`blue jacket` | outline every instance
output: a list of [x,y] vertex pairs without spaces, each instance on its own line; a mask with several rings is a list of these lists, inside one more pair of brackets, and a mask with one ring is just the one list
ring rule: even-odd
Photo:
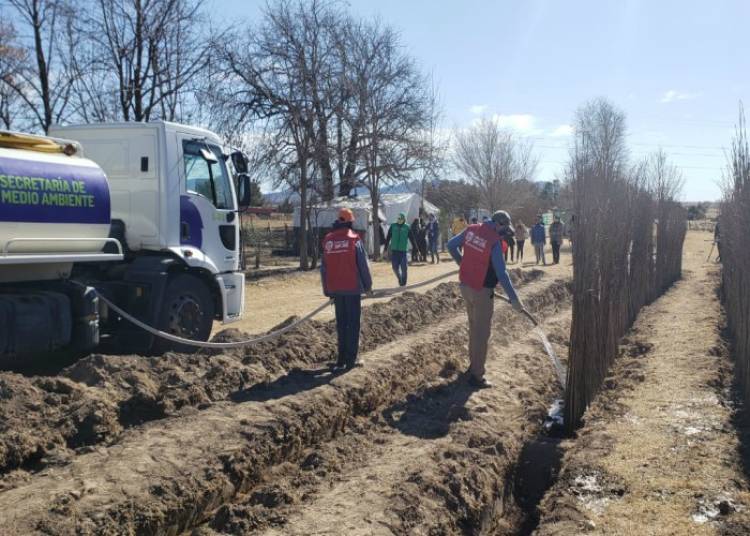
[[[328,297],[350,295],[359,295],[372,290],[372,279],[369,267],[368,257],[363,245],[362,241],[358,241],[356,245],[356,260],[358,272],[359,286],[359,292],[354,291],[329,293],[326,288],[325,279],[326,270],[325,263],[325,256],[321,257],[320,272],[324,295]],[[347,225],[336,221],[333,225],[333,229],[337,229]]]
[[439,225],[437,220],[427,223],[427,231],[429,239],[434,242],[438,239],[439,233]]
[[[491,251],[491,262],[497,278],[511,302],[518,302],[518,297],[507,272],[503,256],[501,243],[497,242],[493,247]],[[465,231],[463,231],[450,239],[447,244],[448,249],[455,262],[460,265],[462,258],[460,248],[463,248]],[[489,222],[482,225],[491,225],[494,229],[494,223]]]
[[531,240],[532,244],[540,243],[544,244],[546,243],[545,232],[545,226],[541,223],[537,223],[532,227],[530,235]]

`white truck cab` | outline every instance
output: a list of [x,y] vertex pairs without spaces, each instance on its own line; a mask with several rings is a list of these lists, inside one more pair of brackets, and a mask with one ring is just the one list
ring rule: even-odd
[[187,266],[203,271],[215,278],[222,297],[221,320],[226,323],[239,319],[242,313],[244,298],[244,274],[240,272],[239,235],[240,231],[237,200],[230,161],[230,151],[216,134],[201,128],[160,121],[151,123],[114,123],[57,127],[50,128],[51,135],[76,141],[83,147],[83,156],[100,165],[109,180],[113,225],[123,227],[123,246],[130,252],[170,252],[184,261]]
[[[240,319],[244,305],[244,275],[241,269],[239,208],[249,195],[246,158],[239,152],[231,152],[217,135],[205,129],[161,121],[149,123],[114,123],[51,127],[49,140],[74,142],[76,155],[50,157],[10,145],[0,155],[0,175],[11,177],[0,184],[0,225],[4,224],[2,201],[21,203],[31,195],[50,197],[45,191],[25,191],[24,187],[63,188],[86,190],[85,181],[75,179],[83,162],[93,162],[106,177],[90,201],[91,207],[57,209],[43,216],[39,206],[8,205],[7,214],[17,214],[10,222],[35,249],[22,258],[10,252],[0,258],[0,312],[20,295],[18,278],[4,277],[1,265],[12,262],[17,273],[50,263],[63,250],[74,261],[65,271],[55,270],[62,287],[58,290],[73,302],[78,300],[64,284],[68,279],[94,287],[134,316],[154,327],[186,338],[207,340],[214,319],[227,323]],[[101,335],[130,350],[150,352],[173,348],[96,304]],[[53,246],[53,239],[71,239],[65,233],[83,234],[87,227],[65,228],[66,221],[85,222],[96,204],[98,227],[110,230],[98,257],[91,252],[93,237],[86,238],[86,256],[66,249],[80,243],[59,241]],[[0,337],[0,355],[23,354],[23,341],[4,342]],[[54,275],[43,270],[44,292],[49,293]],[[108,202],[107,225],[102,226],[102,208]],[[34,281],[23,281],[23,289],[34,291]],[[71,196],[71,203],[87,203]],[[43,162],[52,159],[56,168]],[[18,245],[20,239],[7,237]]]

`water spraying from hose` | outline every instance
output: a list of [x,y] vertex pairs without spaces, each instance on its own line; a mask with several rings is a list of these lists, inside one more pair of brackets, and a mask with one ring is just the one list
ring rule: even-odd
[[[534,325],[534,329],[532,330],[539,339],[552,364],[559,382],[562,389],[565,389],[567,372],[565,368],[560,361],[544,331],[540,327],[539,323],[534,316],[525,309],[524,308],[523,313],[532,323]],[[495,296],[509,303],[511,301],[506,297],[495,293]]]
[[548,338],[542,329],[537,325],[533,330],[534,332],[540,340],[554,367],[561,387],[565,388],[567,374],[565,368],[562,364],[554,351]]

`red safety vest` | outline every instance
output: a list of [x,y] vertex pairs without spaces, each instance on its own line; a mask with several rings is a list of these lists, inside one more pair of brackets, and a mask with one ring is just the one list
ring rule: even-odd
[[500,240],[500,236],[492,226],[481,224],[474,224],[467,227],[464,232],[463,257],[460,266],[459,278],[461,283],[466,285],[475,290],[482,290],[491,261],[491,250]]
[[350,292],[359,290],[359,277],[356,256],[356,245],[360,240],[359,235],[347,228],[335,230],[327,234],[323,241],[323,257],[325,264],[325,284],[328,294],[339,292]]

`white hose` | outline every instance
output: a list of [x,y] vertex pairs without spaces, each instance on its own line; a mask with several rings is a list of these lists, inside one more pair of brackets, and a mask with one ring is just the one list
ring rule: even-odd
[[[241,347],[259,343],[273,339],[309,320],[329,305],[331,301],[327,301],[303,317],[282,328],[264,335],[242,341],[224,342],[209,342],[197,341],[180,337],[157,329],[148,325],[129,314],[106,298],[98,289],[94,289],[101,300],[111,309],[130,322],[155,336],[177,343],[194,347],[216,349],[228,349]],[[364,299],[382,298],[431,284],[440,280],[456,275],[458,270],[425,281],[404,287],[397,287],[376,291],[369,295],[365,295]],[[77,284],[83,286],[83,284],[75,282]]]

